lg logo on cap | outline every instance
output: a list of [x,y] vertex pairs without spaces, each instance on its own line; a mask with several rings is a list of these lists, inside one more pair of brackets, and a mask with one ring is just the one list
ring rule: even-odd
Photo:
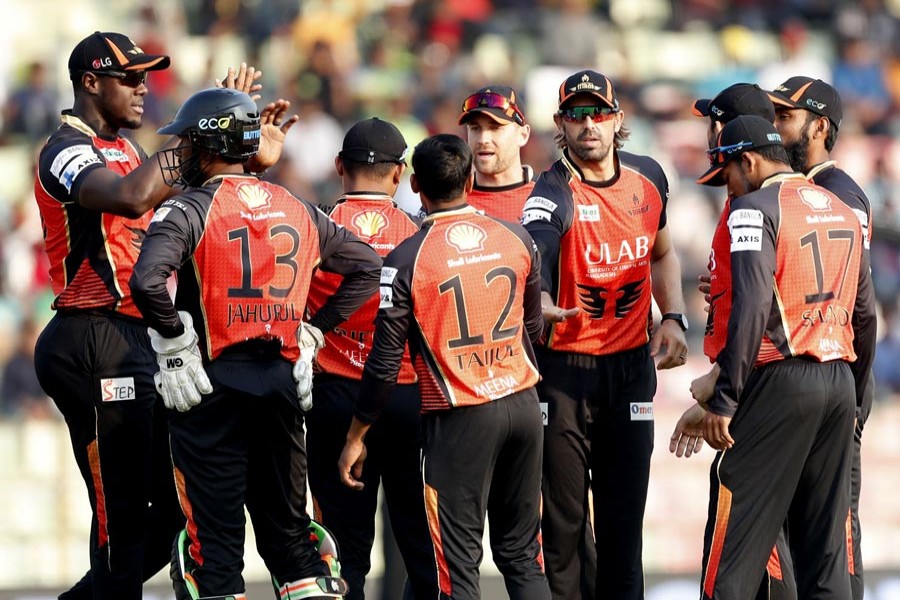
[[827,105],[824,103],[818,102],[812,99],[807,99],[806,101],[806,105],[814,108],[820,110],[824,109]]
[[200,119],[198,122],[198,128],[202,130],[218,129],[223,130],[229,129],[231,123],[232,117],[231,115],[222,117]]

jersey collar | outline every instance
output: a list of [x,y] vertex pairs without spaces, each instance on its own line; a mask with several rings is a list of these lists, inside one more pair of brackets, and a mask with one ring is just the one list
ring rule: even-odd
[[790,172],[780,172],[772,175],[765,179],[760,186],[760,189],[770,185],[780,184],[788,181],[797,180],[807,181],[807,177],[804,173]]
[[466,204],[464,205],[446,209],[439,209],[425,216],[422,225],[424,226],[433,224],[436,220],[451,217],[459,217],[477,213],[478,212],[475,208]]
[[837,160],[829,160],[822,163],[816,165],[809,169],[807,173],[806,172],[806,177],[811,180],[816,176],[825,171],[831,168],[835,168],[837,164]]

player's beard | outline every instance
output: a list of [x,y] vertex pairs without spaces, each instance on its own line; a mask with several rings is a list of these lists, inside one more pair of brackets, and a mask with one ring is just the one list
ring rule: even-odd
[[810,140],[808,133],[805,129],[801,132],[799,139],[792,144],[785,146],[792,169],[796,172],[805,173],[808,155]]
[[587,137],[589,131],[585,130],[581,132],[576,140],[567,139],[567,146],[570,152],[583,162],[588,163],[594,163],[599,162],[607,156],[611,148],[611,144],[596,134],[592,136],[599,140],[599,145],[593,148],[588,148],[581,143],[582,138]]
[[477,172],[486,175],[494,176],[503,173],[510,168],[512,162],[497,149],[493,155],[487,158],[481,158],[476,154],[474,158],[475,167]]

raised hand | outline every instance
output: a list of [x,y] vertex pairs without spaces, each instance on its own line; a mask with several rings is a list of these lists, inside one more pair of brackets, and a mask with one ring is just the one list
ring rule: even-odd
[[215,79],[215,87],[222,87],[234,89],[249,94],[254,101],[258,101],[262,97],[257,92],[263,88],[261,83],[255,82],[262,77],[262,71],[256,70],[253,66],[249,66],[245,63],[241,63],[239,68],[236,72],[234,67],[229,67],[226,76],[223,80]]
[[277,163],[282,153],[285,137],[292,126],[299,121],[299,116],[295,114],[287,118],[287,112],[290,107],[290,102],[281,98],[265,106],[260,113],[261,139],[258,153],[248,161],[249,172],[260,173]]

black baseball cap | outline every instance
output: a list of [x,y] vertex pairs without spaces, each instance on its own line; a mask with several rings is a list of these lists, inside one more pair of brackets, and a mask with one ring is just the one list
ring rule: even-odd
[[518,103],[518,96],[512,87],[498,85],[492,85],[480,89],[467,97],[462,104],[462,112],[457,123],[462,125],[469,121],[474,114],[484,114],[501,123],[509,122],[522,125],[526,123],[524,113]]
[[380,163],[389,163],[404,164],[408,149],[407,145],[399,129],[392,123],[375,117],[355,123],[348,131],[344,138],[342,149],[338,155],[342,159],[371,164]]
[[617,97],[611,81],[604,75],[591,70],[583,70],[569,76],[560,86],[558,92],[558,107],[562,108],[565,103],[577,94],[590,94],[597,97],[609,107],[618,110],[619,106]]
[[170,64],[170,57],[165,55],[152,55],[144,53],[128,36],[118,33],[97,31],[79,42],[70,55],[68,62],[70,78],[75,79],[79,73],[87,71],[121,73],[140,71],[160,70],[168,68]]
[[755,84],[745,83],[738,83],[725,88],[714,99],[700,99],[694,102],[692,113],[697,116],[708,117],[718,122],[727,123],[740,115],[756,115],[774,123],[775,113],[773,102],[768,93]]
[[842,120],[842,104],[840,96],[834,87],[819,79],[801,76],[795,76],[785,81],[769,94],[771,99],[776,105],[799,109],[804,109],[829,119],[835,128],[839,130]]
[[708,150],[711,165],[708,171],[695,181],[699,183],[711,186],[720,186],[726,184],[721,174],[726,163],[739,157],[746,152],[768,146],[782,146],[782,140],[773,123],[757,115],[741,115],[725,124],[717,139],[717,146]]

